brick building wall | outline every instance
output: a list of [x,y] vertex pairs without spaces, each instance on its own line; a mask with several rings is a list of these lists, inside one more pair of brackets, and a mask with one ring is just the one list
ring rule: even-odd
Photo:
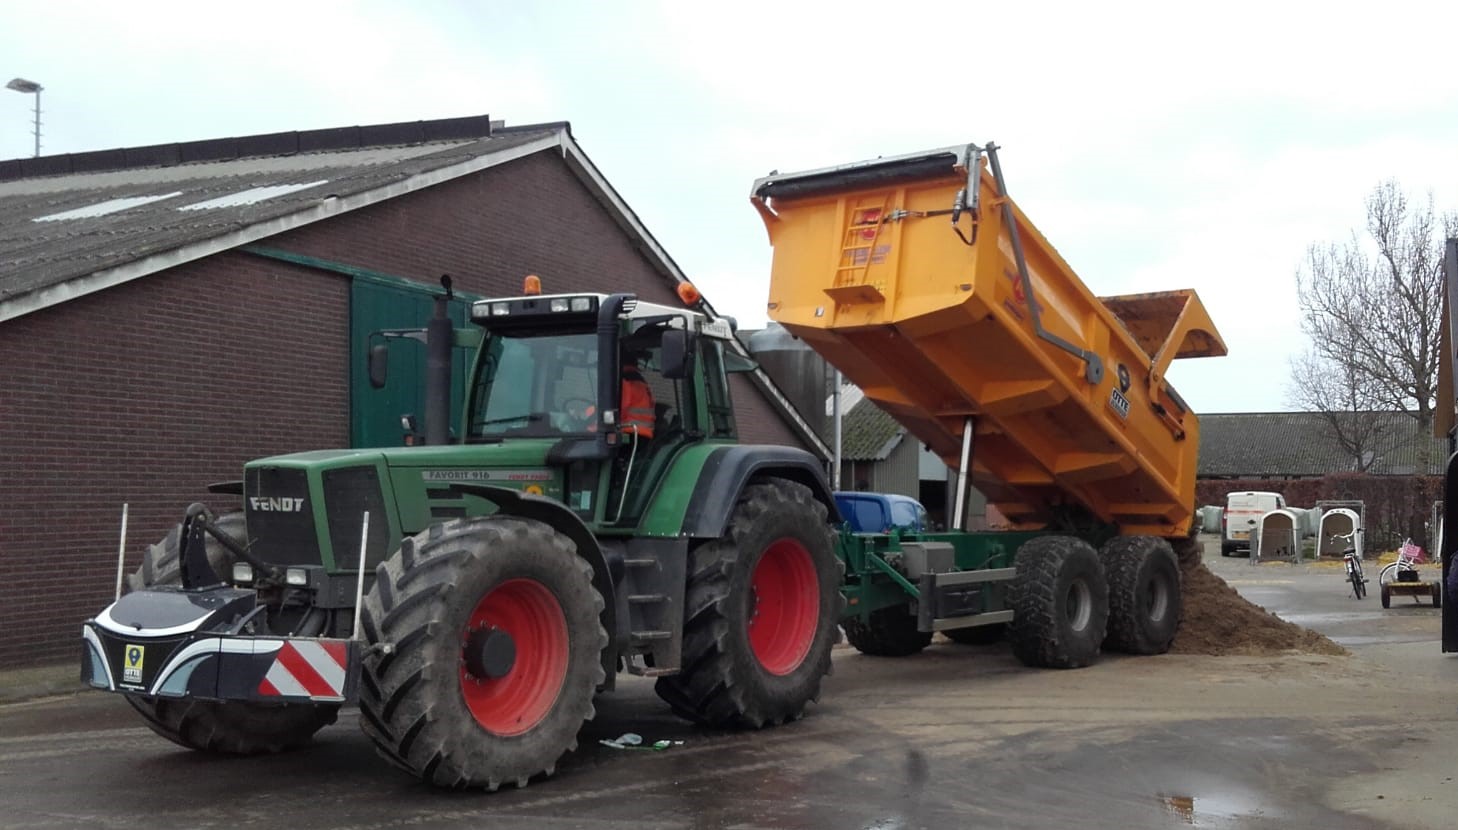
[[190,502],[208,500],[207,483],[237,479],[244,459],[345,443],[348,435],[345,359],[347,280],[291,267],[257,268],[257,258],[228,253],[156,274],[0,324],[0,446],[0,666],[67,658],[77,654],[79,623],[99,610],[112,598],[122,502],[130,503],[127,569],[135,569],[146,546],[166,533]]
[[[191,501],[207,501],[206,483],[236,479],[246,459],[301,450],[348,446],[348,278],[234,251],[158,273],[0,324],[0,544],[0,666],[70,658],[76,653],[78,624],[104,606],[112,595],[121,503],[130,502],[127,569],[136,568],[147,545],[164,535]],[[449,272],[462,290],[486,295],[519,293],[523,274],[538,273],[550,291],[630,290],[649,302],[678,303],[670,287],[557,156],[543,153],[270,238],[261,244],[432,283]],[[732,378],[740,434],[745,442],[800,444],[745,376]]]

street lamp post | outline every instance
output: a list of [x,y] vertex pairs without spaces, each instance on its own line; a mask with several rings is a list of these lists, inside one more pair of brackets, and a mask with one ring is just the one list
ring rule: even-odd
[[18,92],[35,95],[34,111],[34,157],[40,157],[40,116],[41,112],[40,95],[43,89],[41,84],[22,78],[14,78],[5,87]]

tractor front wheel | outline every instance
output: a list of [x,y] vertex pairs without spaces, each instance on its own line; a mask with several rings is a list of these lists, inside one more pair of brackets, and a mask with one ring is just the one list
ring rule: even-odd
[[[124,697],[155,733],[177,744],[195,750],[227,754],[248,755],[278,752],[306,745],[320,729],[337,721],[338,704],[267,704],[247,702],[218,702],[189,699],[155,698],[129,694]],[[180,584],[181,525],[145,552],[141,568],[127,577],[128,590],[139,590],[155,586]],[[210,535],[205,535],[207,560],[219,577],[228,578],[234,555]],[[247,540],[243,512],[232,512],[216,518],[218,528],[237,540]]]
[[788,481],[776,480],[748,485],[741,493],[723,538],[700,545],[690,553],[681,672],[658,680],[655,689],[677,715],[705,726],[758,728],[800,718],[807,704],[818,697],[822,677],[828,672],[841,605],[839,569],[826,519],[826,509],[805,485]]
[[594,716],[592,697],[605,676],[600,657],[609,640],[600,620],[605,601],[592,584],[592,570],[569,539],[542,522],[508,516],[489,516],[436,525],[408,540],[380,568],[363,607],[362,626],[374,651],[363,663],[360,700],[362,727],[387,759],[432,785],[454,788],[479,787],[494,791],[506,782],[523,788],[533,776],[553,773],[560,756],[574,748],[581,725]]

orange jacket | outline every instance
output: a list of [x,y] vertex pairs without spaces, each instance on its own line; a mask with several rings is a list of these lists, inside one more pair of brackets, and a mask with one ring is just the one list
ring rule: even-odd
[[648,385],[636,368],[624,367],[621,391],[621,404],[620,431],[624,433],[635,433],[639,438],[652,439],[655,422],[655,405],[652,393]]

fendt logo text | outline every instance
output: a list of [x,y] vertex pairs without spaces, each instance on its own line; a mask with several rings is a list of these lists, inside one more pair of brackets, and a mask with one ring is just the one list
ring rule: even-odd
[[303,510],[305,499],[288,497],[249,497],[250,508],[255,511],[272,512],[298,512]]

